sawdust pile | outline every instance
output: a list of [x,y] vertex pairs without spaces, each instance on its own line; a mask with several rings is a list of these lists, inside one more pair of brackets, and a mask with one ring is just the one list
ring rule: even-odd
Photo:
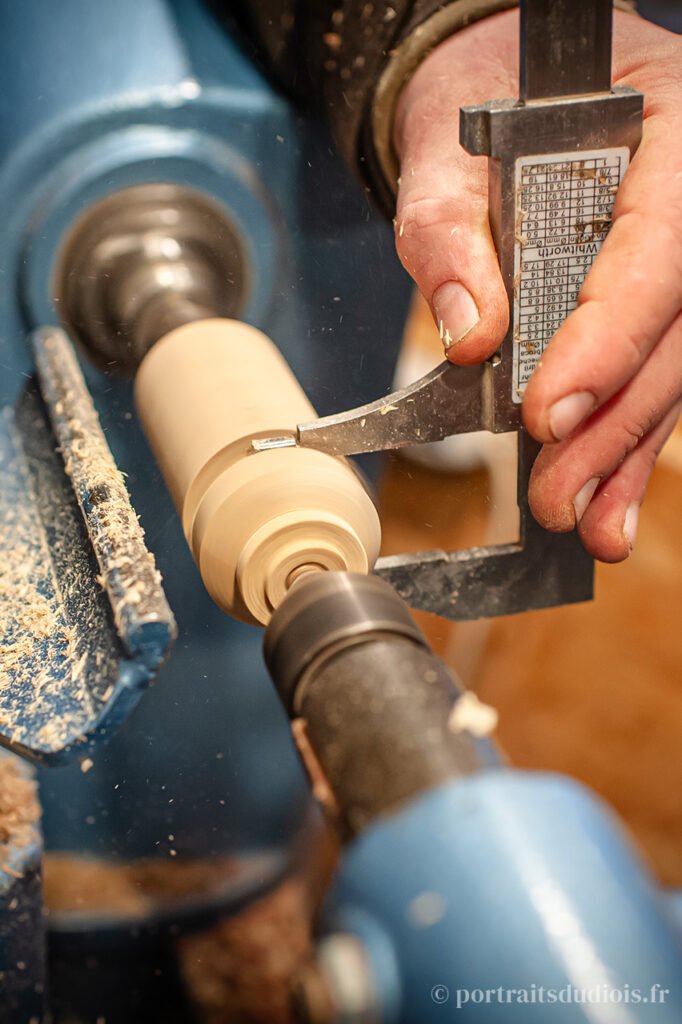
[[[39,820],[41,811],[37,796],[36,785],[21,768],[13,757],[0,755],[0,862],[10,846],[21,848],[35,841],[37,837],[36,826]],[[0,869],[5,866],[0,863]]]
[[[50,750],[65,743],[69,737],[78,735],[92,708],[92,698],[84,684],[84,669],[91,632],[77,631],[66,606],[74,601],[75,589],[90,581],[61,579],[54,566],[61,560],[72,560],[74,540],[51,487],[46,495],[36,489],[42,477],[31,473],[32,462],[23,447],[24,432],[37,443],[43,425],[34,400],[28,392],[19,412],[6,411],[0,422],[0,728],[13,743]],[[55,539],[49,544],[45,523],[49,524]],[[54,715],[56,702],[60,708],[60,716]]]
[[312,955],[311,926],[308,909],[308,895],[304,881],[294,878],[282,884],[279,888],[232,919],[226,919],[208,932],[184,937],[179,943],[180,960],[186,983],[207,1024],[292,1024],[289,1002],[289,989],[292,978]]
[[100,569],[99,583],[107,591],[118,633],[129,639],[130,628],[140,617],[167,621],[172,634],[175,629],[172,614],[167,604],[153,555],[146,548],[143,530],[131,505],[123,475],[116,465],[101,426],[98,415],[68,338],[62,331],[46,331],[41,334],[35,350],[41,385],[54,431],[64,458],[65,473],[70,477]]
[[104,915],[125,917],[150,914],[157,910],[166,908],[173,902],[210,893],[234,875],[238,867],[233,859],[226,857],[169,860],[160,858],[147,858],[119,863],[65,853],[47,852],[44,858],[44,898],[48,912],[93,912]]
[[[338,841],[333,833],[317,823],[304,830],[295,856],[296,872],[273,890],[235,915],[221,920],[204,931],[187,933],[177,939],[175,947],[187,993],[202,1024],[293,1024],[290,1006],[291,980],[308,964],[313,952],[312,925],[338,859]],[[117,863],[65,854],[47,853],[44,859],[45,901],[50,913],[75,911],[126,916],[147,915],[151,910],[177,910],[179,901],[217,893],[242,867],[240,860],[223,857],[172,860],[157,857]]]
[[[179,938],[177,948],[179,963],[190,997],[203,1024],[291,1024],[289,993],[290,981],[312,954],[310,883],[299,876],[283,882],[277,889],[232,918],[222,920],[211,929]],[[228,858],[168,861],[157,857],[118,864],[69,854],[47,853],[44,858],[43,877],[45,903],[49,913],[69,912],[92,913],[112,917],[144,917],[155,911],[170,909],[177,901],[210,894],[233,875],[239,864]]]
[[[76,648],[74,631],[57,615],[55,603],[46,597],[42,587],[43,578],[36,573],[36,548],[24,538],[31,527],[33,518],[24,508],[11,510],[3,509],[2,527],[13,540],[11,544],[4,545],[0,565],[0,620],[3,632],[0,638],[0,687],[7,686],[12,676],[15,683],[40,689],[40,678],[34,675],[36,663],[43,662],[41,675],[48,678],[53,657],[57,657],[62,668],[64,661],[74,661]],[[44,551],[38,563],[43,566],[50,553]],[[47,652],[44,646],[49,640]]]
[[293,1024],[290,994],[292,980],[308,965],[314,953],[313,926],[338,860],[339,848],[337,836],[327,826],[318,830],[317,826],[304,832],[295,859],[298,866],[296,872],[277,888],[233,917],[223,920],[205,932],[185,935],[179,940],[178,949],[182,973],[189,992],[200,1013],[202,1024]]
[[0,560],[0,692],[6,696],[0,707],[0,726],[14,742],[20,743],[26,738],[27,723],[45,719],[36,738],[46,746],[59,743],[68,723],[50,721],[54,687],[70,686],[73,700],[89,701],[89,697],[82,684],[82,668],[87,655],[79,646],[75,629],[66,619],[52,567],[52,558],[34,508],[27,502],[12,503],[10,483],[19,473],[16,462],[0,468],[0,500],[0,523],[2,534],[2,556]]
[[119,648],[115,632],[133,657],[139,657],[150,673],[163,653],[162,642],[146,643],[148,622],[157,638],[159,623],[167,625],[169,641],[176,631],[152,556],[147,550],[122,477],[110,453],[94,407],[67,339],[58,332],[49,333],[35,351],[55,435],[48,429],[42,405],[33,391],[26,392],[15,410],[6,410],[0,421],[0,730],[14,743],[50,752],[83,740],[105,708],[118,677]]

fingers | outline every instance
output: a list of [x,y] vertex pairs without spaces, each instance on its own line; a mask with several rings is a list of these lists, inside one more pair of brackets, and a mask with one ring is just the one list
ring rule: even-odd
[[[636,476],[637,466],[644,466],[648,452],[652,450],[648,440],[679,401],[682,390],[682,315],[680,315],[634,379],[596,413],[569,439],[543,448],[533,468],[529,497],[531,509],[537,520],[549,530],[569,531],[587,515],[587,509],[600,486],[598,508],[609,509],[609,520],[615,514],[614,507],[603,497],[609,494],[610,478],[622,463],[623,481],[634,485],[640,478]],[[623,542],[604,536],[605,527],[594,527],[594,535],[590,529],[592,511],[581,530],[596,556],[610,561],[626,555]],[[641,445],[643,451],[634,459],[634,469],[625,471],[624,460]],[[624,517],[625,509],[621,502],[619,508]]]
[[682,403],[678,403],[656,428],[649,433],[598,490],[588,505],[579,523],[578,529],[584,545],[593,556],[608,562],[616,562],[628,557],[635,544],[639,512],[648,482],[659,452],[674,429],[682,409]]
[[[469,156],[458,143],[458,107],[495,95],[511,95],[515,87],[514,59],[508,48],[515,35],[516,12],[501,14],[462,32],[441,45],[418,69],[401,97],[396,120],[396,147],[399,153],[401,174],[395,224],[396,245],[401,262],[413,277],[430,306],[450,359],[459,363],[478,362],[495,352],[508,327],[508,303],[488,222],[487,160]],[[472,47],[469,34],[476,31],[477,47]]]
[[[671,428],[682,390],[682,115],[680,104],[682,43],[678,38],[628,16],[616,18],[616,66],[621,81],[645,93],[645,135],[618,194],[610,232],[582,288],[578,306],[557,333],[527,387],[522,409],[526,427],[546,445],[535,463],[528,497],[539,523],[554,531],[578,528],[590,552],[608,561],[626,557],[633,537],[636,515],[655,455]],[[395,143],[400,160],[401,176],[395,225],[398,254],[428,301],[452,362],[471,363],[486,358],[497,348],[507,328],[508,307],[488,224],[487,168],[484,159],[469,157],[457,143],[456,112],[459,106],[516,93],[517,14],[508,12],[484,20],[440,45],[422,64],[403,91],[396,116]]]
[[526,390],[523,406],[524,425],[538,440],[548,442],[565,439],[593,412],[615,395],[638,371],[682,308],[682,115],[667,108],[646,120],[644,139],[623,182],[616,202],[613,225],[584,283],[576,308],[554,336]]
[[606,562],[626,558],[634,543],[639,509],[656,456],[677,421],[682,384],[682,121],[679,104],[681,43],[678,38],[626,16],[616,20],[616,63],[623,82],[641,90],[645,96],[644,138],[617,196],[613,226],[581,290],[578,307],[557,332],[527,388],[522,409],[527,429],[546,444],[534,467],[529,495],[531,507],[538,520],[550,529],[568,530],[576,525],[587,551]]

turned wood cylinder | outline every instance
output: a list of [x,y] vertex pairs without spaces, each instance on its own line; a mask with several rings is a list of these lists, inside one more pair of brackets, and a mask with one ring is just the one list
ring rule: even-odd
[[183,325],[157,342],[142,361],[135,382],[135,397],[139,416],[180,515],[187,540],[209,593],[220,607],[244,621],[265,624],[297,577],[308,570],[370,571],[379,552],[380,528],[377,513],[356,471],[348,461],[309,449],[292,447],[256,452],[250,447],[253,439],[292,433],[297,423],[314,419],[316,413],[280,353],[263,333],[237,320],[213,319]]

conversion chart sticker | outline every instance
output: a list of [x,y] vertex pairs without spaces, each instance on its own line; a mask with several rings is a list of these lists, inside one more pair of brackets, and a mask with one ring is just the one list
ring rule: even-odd
[[515,165],[515,185],[516,207],[513,327],[513,401],[521,402],[525,388],[546,347],[563,321],[575,307],[581,286],[610,227],[615,196],[629,162],[629,148],[623,147],[571,153],[519,157]]

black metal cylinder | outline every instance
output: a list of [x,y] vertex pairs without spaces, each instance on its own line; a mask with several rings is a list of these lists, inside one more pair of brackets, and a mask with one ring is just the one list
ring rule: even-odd
[[408,607],[390,586],[378,577],[342,572],[312,572],[296,582],[285,600],[273,615],[264,638],[264,651],[266,663],[283,702],[292,716],[296,714],[296,705],[305,681],[312,667],[329,658],[338,651],[387,635],[407,636],[416,644],[426,646],[426,640],[411,616]]
[[462,691],[445,664],[433,654],[401,598],[381,579],[344,573],[313,574],[299,582],[273,616],[265,637],[265,658],[273,679],[291,717],[305,719],[307,738],[338,805],[343,832],[354,835],[381,814],[394,810],[413,796],[453,778],[489,767],[495,760],[491,746],[458,725],[452,728],[452,710]]

